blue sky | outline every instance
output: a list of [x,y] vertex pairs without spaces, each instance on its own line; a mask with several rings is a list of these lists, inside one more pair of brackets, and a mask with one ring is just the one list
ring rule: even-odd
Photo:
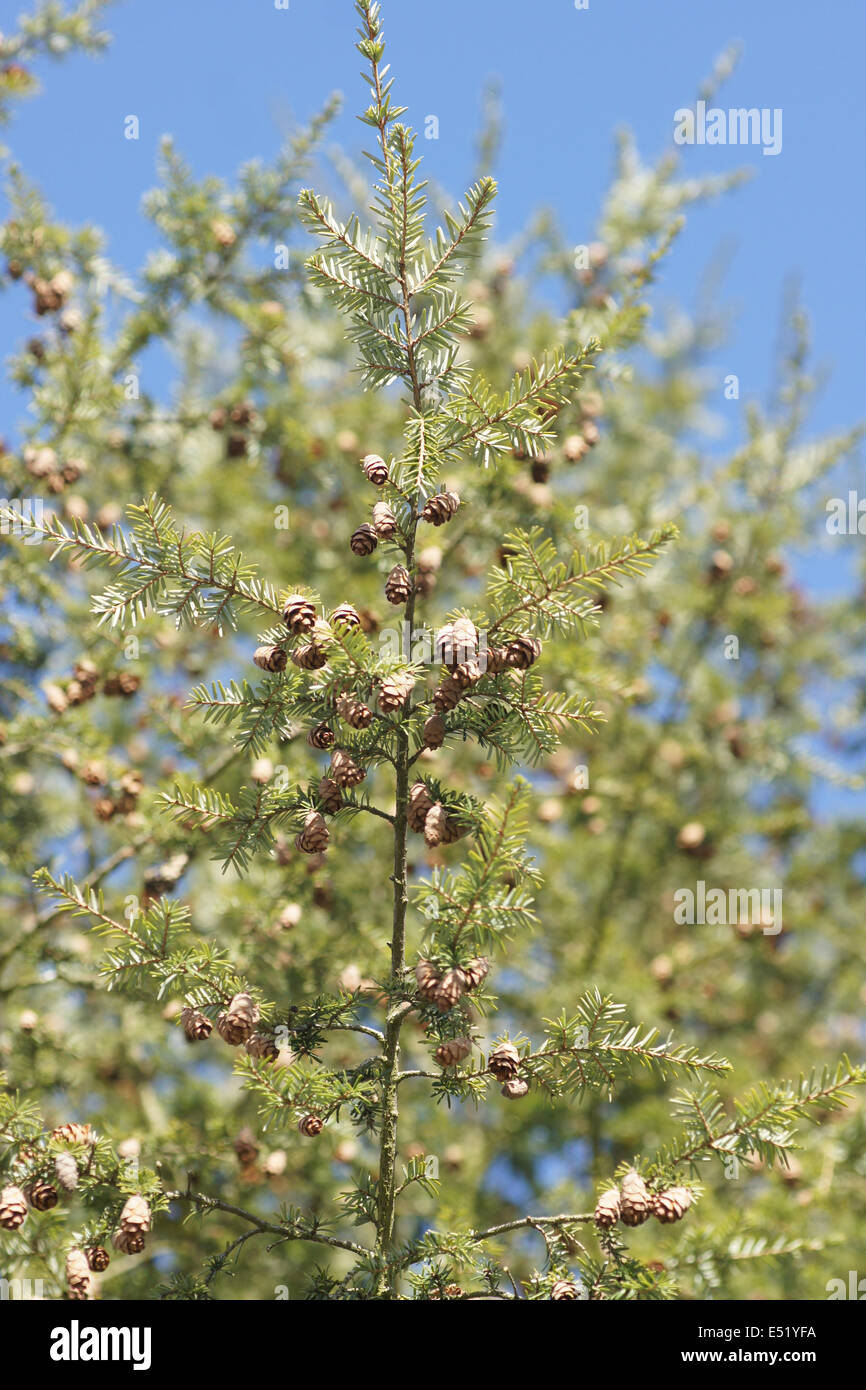
[[[593,0],[581,11],[572,0],[440,0],[435,6],[408,0],[386,0],[384,15],[398,92],[418,128],[431,113],[439,117],[439,140],[420,141],[431,178],[457,190],[472,176],[483,86],[492,76],[501,79],[506,133],[500,164],[499,237],[508,239],[540,203],[554,208],[570,244],[587,239],[610,173],[615,129],[633,127],[643,152],[652,156],[671,146],[675,109],[690,103],[715,57],[734,39],[744,46],[740,65],[718,99],[723,106],[782,108],[782,153],[770,158],[751,146],[690,148],[683,151],[685,169],[696,173],[752,165],[756,176],[747,186],[689,217],[688,228],[662,275],[660,293],[691,304],[705,267],[724,248],[731,255],[723,296],[737,312],[729,344],[719,356],[719,373],[736,372],[744,395],[766,395],[783,289],[792,276],[799,279],[813,326],[816,357],[830,372],[815,415],[816,429],[843,428],[861,417],[863,365],[866,105],[862,93],[862,55],[866,42],[866,9],[861,0],[837,0],[825,8],[800,0],[729,0],[719,5],[685,0]],[[355,17],[351,0],[289,0],[285,10],[270,0],[127,0],[106,12],[114,42],[105,57],[42,65],[45,95],[22,106],[8,137],[14,153],[66,221],[93,221],[107,229],[111,258],[132,271],[154,242],[140,211],[141,196],[154,182],[159,137],[170,132],[195,169],[228,175],[249,157],[271,158],[293,120],[306,120],[336,88],[347,98],[333,137],[358,151],[366,133],[353,116],[364,96],[353,46]],[[141,119],[140,141],[123,139],[123,119],[132,112]],[[0,28],[11,28],[9,0],[0,0]]]

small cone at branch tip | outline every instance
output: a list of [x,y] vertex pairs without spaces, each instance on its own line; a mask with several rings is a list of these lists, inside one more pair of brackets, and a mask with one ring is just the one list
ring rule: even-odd
[[59,1141],[79,1144],[92,1142],[92,1133],[90,1124],[75,1122],[68,1122],[52,1130],[51,1138]]
[[112,1234],[112,1244],[118,1252],[129,1255],[141,1254],[144,1250],[146,1243],[146,1237],[144,1233],[139,1231],[129,1231],[119,1228]]
[[651,1213],[661,1224],[668,1224],[680,1221],[691,1205],[692,1195],[688,1189],[680,1186],[675,1186],[655,1194],[651,1198]]
[[536,662],[540,655],[542,649],[540,641],[531,637],[523,636],[506,643],[506,662],[509,667],[522,670],[527,669]]
[[319,783],[318,792],[324,811],[329,814],[335,814],[340,808],[342,804],[342,794],[339,786],[331,777],[323,776]]
[[329,621],[332,626],[353,629],[361,627],[361,617],[355,608],[347,603],[339,605],[330,615]]
[[626,1226],[635,1227],[644,1223],[650,1215],[650,1194],[642,1177],[632,1168],[624,1176],[620,1185],[621,1209],[621,1219]]
[[64,1191],[72,1191],[77,1187],[79,1176],[78,1167],[74,1157],[68,1153],[63,1153],[56,1156],[54,1162],[55,1179]]
[[311,600],[303,595],[295,593],[289,596],[285,604],[283,612],[284,621],[289,629],[294,635],[298,635],[310,632],[314,627],[316,620],[316,609]]
[[231,1046],[239,1046],[251,1036],[259,1019],[259,1011],[250,995],[245,992],[240,992],[233,997],[227,1009],[219,1014],[217,1022],[217,1029],[221,1037]]
[[389,603],[395,606],[404,605],[408,600],[412,591],[412,582],[408,571],[402,565],[397,565],[390,572],[385,585],[385,595]]
[[386,502],[376,502],[372,510],[372,526],[379,540],[390,540],[395,536],[397,529],[397,523],[395,515],[391,507]]
[[415,687],[416,679],[410,672],[399,672],[384,679],[380,687],[377,702],[380,712],[384,714],[394,713],[405,706]]
[[139,1232],[143,1233],[149,1231],[151,1224],[151,1212],[149,1204],[145,1198],[138,1193],[128,1198],[121,1211],[119,1225],[121,1230],[134,1233]]
[[321,1132],[324,1126],[324,1122],[320,1117],[310,1114],[301,1118],[298,1124],[299,1133],[305,1137],[317,1137]]
[[74,1300],[83,1300],[88,1298],[92,1291],[93,1284],[90,1267],[83,1251],[79,1249],[71,1249],[67,1255],[65,1265],[65,1275],[68,1294]]
[[352,727],[359,730],[368,728],[373,718],[373,712],[363,701],[351,694],[343,694],[336,699],[336,709],[338,716]]
[[364,780],[366,772],[344,749],[334,748],[331,759],[331,778],[340,788],[351,788]]
[[372,453],[365,456],[361,461],[361,468],[367,480],[375,486],[380,487],[388,481],[388,468],[383,458],[377,454]]
[[488,1060],[488,1069],[499,1081],[504,1082],[517,1075],[520,1064],[520,1056],[515,1046],[507,1040],[496,1046]]
[[484,673],[478,660],[474,659],[456,665],[453,674],[453,680],[464,690],[478,682],[482,677]]
[[318,811],[311,809],[306,816],[303,828],[296,838],[296,847],[302,852],[308,854],[320,853],[327,849],[330,838],[330,832],[322,814]]
[[465,988],[465,978],[462,971],[458,968],[452,968],[443,973],[435,988],[433,998],[438,1010],[443,1013],[449,1011],[458,1001],[464,992]]
[[447,713],[454,709],[463,697],[464,689],[460,682],[452,676],[448,676],[437,686],[433,693],[433,702],[435,710],[439,714]]
[[278,645],[264,645],[256,649],[253,658],[254,663],[263,670],[270,672],[281,672],[285,670],[287,663],[287,654],[284,648]]
[[265,1061],[275,1061],[278,1056],[278,1049],[272,1037],[260,1033],[255,1033],[245,1042],[245,1048],[248,1054],[255,1059]]
[[326,651],[315,643],[311,642],[295,648],[291,654],[291,660],[299,669],[308,670],[315,670],[320,669],[327,664],[328,657]]
[[333,746],[335,739],[335,735],[333,731],[327,723],[321,722],[315,726],[308,732],[307,739],[308,744],[314,748],[321,750],[325,750]]
[[505,1081],[501,1088],[501,1093],[506,1099],[516,1100],[524,1098],[529,1093],[529,1085],[527,1081],[517,1075]]
[[96,1272],[102,1272],[110,1265],[110,1256],[108,1251],[102,1245],[96,1245],[87,1248],[84,1253],[87,1264],[90,1270]]
[[372,525],[363,522],[353,533],[350,540],[350,548],[355,555],[362,557],[370,555],[376,548],[378,544],[378,536]]
[[467,1036],[461,1036],[442,1043],[438,1046],[434,1054],[436,1062],[443,1068],[456,1066],[471,1054],[472,1044],[471,1039]]
[[423,727],[423,746],[428,749],[438,749],[443,745],[446,732],[445,724],[440,715],[435,714],[428,717]]
[[551,1291],[551,1301],[569,1301],[578,1300],[582,1297],[580,1288],[574,1281],[566,1279],[560,1279],[555,1282]]
[[465,978],[467,991],[472,991],[480,985],[489,973],[490,963],[488,957],[476,957],[461,968]]
[[27,1216],[27,1204],[25,1195],[18,1186],[10,1185],[3,1188],[0,1192],[0,1227],[6,1230],[14,1231],[20,1228]]
[[437,802],[429,810],[424,821],[424,837],[426,844],[432,848],[440,844],[449,844],[461,838],[461,832],[455,823],[449,818],[445,809],[442,804]]
[[198,1010],[190,1006],[186,1006],[181,1010],[180,1019],[181,1025],[188,1039],[192,1041],[204,1041],[211,1035],[213,1025],[210,1019]]
[[443,492],[428,499],[421,512],[421,519],[438,527],[450,521],[456,513],[460,505],[460,499],[457,493],[451,492]]
[[469,618],[460,617],[440,629],[435,638],[435,651],[438,658],[447,666],[452,669],[459,664],[476,657],[479,643],[477,629]]
[[410,788],[408,804],[407,819],[410,829],[416,833],[420,833],[424,830],[426,818],[433,805],[432,799],[424,782],[418,781]]
[[24,1190],[29,1204],[34,1210],[42,1212],[49,1210],[56,1206],[59,1198],[57,1190],[52,1184],[41,1178],[37,1178],[28,1184]]
[[415,974],[418,991],[422,998],[430,1002],[435,1002],[437,992],[441,979],[441,974],[430,960],[420,959],[415,968]]
[[604,1230],[610,1229],[620,1219],[621,1211],[621,1202],[619,1190],[614,1188],[602,1193],[599,1197],[595,1208],[594,1219],[597,1226]]

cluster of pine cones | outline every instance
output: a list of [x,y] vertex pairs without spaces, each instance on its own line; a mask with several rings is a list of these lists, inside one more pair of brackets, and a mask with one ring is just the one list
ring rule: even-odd
[[[65,1270],[68,1297],[72,1300],[87,1300],[93,1296],[95,1289],[93,1274],[103,1272],[111,1262],[108,1250],[103,1245],[94,1245],[84,1249],[74,1248],[67,1255]],[[143,1196],[136,1194],[127,1199],[121,1211],[118,1226],[112,1237],[112,1244],[117,1251],[124,1254],[139,1254],[144,1250],[152,1219],[149,1204]]]
[[[49,1211],[59,1202],[59,1189],[70,1193],[76,1188],[79,1180],[79,1168],[75,1156],[69,1152],[61,1152],[53,1158],[53,1172],[50,1178],[39,1172],[21,1181],[21,1185],[9,1184],[0,1191],[0,1228],[12,1231],[19,1229],[24,1223],[29,1208],[38,1211]],[[90,1125],[71,1122],[55,1128],[50,1137],[52,1141],[76,1145],[90,1145],[93,1141]],[[31,1165],[38,1156],[35,1150],[26,1147],[17,1156],[12,1172],[20,1166]]]
[[225,449],[227,458],[237,458],[247,456],[249,432],[254,428],[257,422],[257,413],[249,401],[241,401],[229,406],[219,405],[212,410],[209,417],[211,428],[216,432],[221,433],[227,430]]
[[639,1173],[632,1168],[624,1175],[619,1188],[613,1188],[601,1194],[596,1205],[594,1217],[597,1226],[603,1230],[610,1230],[619,1219],[627,1227],[638,1227],[652,1216],[665,1225],[681,1220],[691,1204],[693,1196],[688,1188],[677,1186],[651,1193]]
[[44,692],[49,708],[56,714],[65,713],[67,709],[84,703],[95,697],[100,688],[105,695],[129,698],[135,694],[142,679],[131,671],[114,671],[101,678],[95,665],[89,658],[82,657],[74,665],[71,679],[64,685],[52,682],[45,685]]
[[[248,993],[240,992],[233,996],[226,1009],[220,1012],[217,1019],[217,1030],[221,1038],[231,1047],[244,1045],[248,1055],[258,1060],[275,1061],[278,1055],[278,1049],[272,1036],[255,1030],[260,1018],[258,1006]],[[189,1042],[205,1041],[210,1035],[213,1027],[210,1019],[197,1008],[187,1005],[180,1012],[180,1023]]]
[[461,997],[477,988],[487,976],[490,962],[484,957],[478,957],[463,965],[440,970],[431,960],[420,959],[415,970],[416,983],[420,997],[427,1002],[435,1004],[440,1013],[445,1013],[452,1009]]

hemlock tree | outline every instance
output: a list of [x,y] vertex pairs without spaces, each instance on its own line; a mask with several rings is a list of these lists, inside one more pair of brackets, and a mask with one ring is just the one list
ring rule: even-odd
[[[67,232],[14,165],[3,241],[9,286],[21,281],[48,330],[13,358],[13,378],[31,397],[33,422],[22,448],[5,455],[3,746],[5,939],[0,960],[8,1087],[0,1103],[4,1275],[48,1278],[55,1293],[128,1297],[670,1298],[772,1291],[820,1298],[862,1231],[862,1110],[843,1111],[863,1071],[837,1054],[858,1045],[861,829],[839,817],[814,828],[811,806],[818,780],[859,781],[821,755],[818,735],[857,758],[852,712],[863,691],[855,605],[839,601],[827,623],[789,583],[779,550],[809,541],[824,477],[856,440],[801,441],[809,378],[798,319],[774,413],[749,412],[747,440],[729,461],[699,456],[693,438],[707,396],[700,355],[715,339],[712,321],[648,332],[648,291],[692,201],[724,190],[643,165],[625,143],[597,240],[567,252],[546,219],[531,225],[522,246],[485,256],[495,185],[483,175],[433,238],[412,135],[392,97],[377,6],[358,0],[375,188],[341,155],[338,175],[363,212],[349,217],[299,183],[334,104],[271,169],[247,166],[235,191],[193,177],[170,146],[149,209],[164,242],[135,289],[109,265],[94,231]],[[92,3],[64,19],[49,5],[3,50],[21,70],[9,91],[29,88],[28,61],[57,36],[95,48]],[[558,324],[514,273],[518,253],[560,276],[574,306]],[[173,346],[183,367],[169,405],[143,392],[142,352]],[[800,1119],[837,1120],[831,1132],[794,1157]],[[831,681],[841,708],[817,710],[818,680]],[[227,369],[218,325],[242,330]],[[312,233],[320,245],[303,267],[293,248]],[[676,1040],[631,1019],[678,1025]]]

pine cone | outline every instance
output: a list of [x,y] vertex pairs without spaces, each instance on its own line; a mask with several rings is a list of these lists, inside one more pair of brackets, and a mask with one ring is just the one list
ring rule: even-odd
[[37,1178],[27,1185],[24,1190],[26,1198],[33,1209],[41,1212],[49,1210],[56,1206],[58,1201],[58,1192],[52,1184],[43,1179]]
[[299,668],[305,670],[315,670],[320,669],[327,664],[328,657],[326,650],[312,642],[295,648],[291,654],[291,661]]
[[89,1269],[95,1272],[103,1272],[108,1266],[110,1262],[110,1257],[108,1252],[103,1246],[98,1245],[87,1248],[84,1252]]
[[529,1090],[529,1083],[519,1076],[514,1076],[504,1082],[501,1088],[501,1094],[506,1098],[512,1100],[516,1100],[524,1098]]
[[650,1215],[650,1195],[643,1179],[633,1168],[627,1172],[621,1182],[621,1219],[627,1227],[636,1227],[644,1223]]
[[452,669],[461,663],[475,658],[478,648],[478,636],[476,628],[469,618],[460,617],[452,623],[448,623],[437,633],[435,641],[435,651],[438,658],[447,666]]
[[68,1153],[63,1153],[56,1156],[54,1162],[55,1178],[64,1191],[72,1191],[77,1187],[79,1174],[77,1165],[73,1156]]
[[327,849],[330,837],[329,829],[321,813],[316,810],[309,810],[306,816],[303,829],[296,838],[296,847],[304,853],[315,854],[323,852]]
[[316,623],[316,612],[315,605],[305,596],[296,593],[289,596],[284,607],[283,615],[285,623],[291,632],[296,635],[310,632]]
[[437,749],[443,745],[446,732],[445,725],[440,715],[435,714],[428,717],[425,722],[423,731],[424,747],[430,749]]
[[404,605],[408,600],[412,591],[412,582],[408,571],[402,565],[397,565],[391,570],[385,585],[385,595],[389,603],[395,606]]
[[367,480],[375,486],[380,487],[388,481],[388,469],[383,458],[375,453],[370,453],[361,460],[361,468]]
[[415,678],[410,672],[400,672],[385,678],[380,686],[377,703],[381,713],[388,714],[402,708],[406,703],[415,687]]
[[434,804],[426,786],[422,781],[418,781],[410,788],[408,805],[407,818],[410,829],[416,833],[421,833],[424,829],[426,817]]
[[522,636],[508,643],[506,647],[506,662],[508,666],[522,670],[528,669],[537,660],[541,653],[541,644],[537,639],[526,636]]
[[221,1037],[231,1046],[238,1046],[243,1043],[251,1036],[259,1019],[259,1011],[250,995],[244,991],[235,995],[230,1002],[228,1009],[220,1013],[217,1020],[217,1028]]
[[652,1195],[650,1202],[652,1215],[662,1224],[668,1224],[681,1220],[691,1204],[692,1196],[689,1190],[680,1186],[676,1186]]
[[183,850],[170,856],[167,860],[146,870],[144,874],[144,893],[147,898],[157,898],[174,888],[183,874],[189,862],[189,855]]
[[435,989],[434,1000],[438,1010],[443,1013],[449,1011],[457,1002],[463,993],[465,982],[463,974],[459,968],[447,970],[442,976]]
[[87,1300],[92,1292],[92,1282],[90,1268],[84,1252],[79,1249],[71,1249],[67,1256],[65,1266],[66,1283],[70,1298],[77,1301]]
[[484,674],[491,675],[496,675],[507,669],[509,665],[508,658],[508,650],[506,646],[484,648],[480,654],[479,660]]
[[483,672],[477,659],[473,659],[456,665],[453,674],[453,678],[462,689],[467,689],[482,678]]
[[329,621],[334,626],[340,626],[351,629],[358,628],[361,624],[361,619],[356,609],[348,603],[340,604],[331,614]]
[[466,990],[471,991],[478,987],[486,977],[489,972],[490,964],[489,959],[485,957],[477,957],[462,967],[466,983]]
[[254,1135],[250,1128],[246,1127],[238,1135],[233,1144],[234,1149],[241,1165],[245,1167],[255,1163],[260,1151]]
[[505,1082],[517,1075],[520,1064],[519,1053],[512,1043],[506,1041],[497,1045],[488,1060],[488,1069],[498,1081]]
[[137,1194],[129,1197],[125,1203],[120,1215],[120,1229],[127,1233],[146,1233],[151,1227],[151,1211],[148,1203],[143,1196]]
[[575,1282],[565,1279],[560,1279],[555,1282],[551,1291],[551,1300],[557,1301],[580,1300],[580,1291],[578,1286]]
[[472,1046],[471,1039],[467,1036],[461,1036],[441,1043],[437,1048],[434,1055],[436,1061],[442,1068],[456,1066],[470,1054]]
[[421,550],[417,558],[415,584],[417,592],[423,597],[429,595],[435,587],[439,570],[441,566],[442,552],[439,546],[430,546]]
[[453,843],[459,836],[454,825],[449,819],[447,813],[441,803],[436,802],[428,812],[424,822],[424,835],[425,843],[431,848],[443,844]]
[[213,1025],[210,1019],[198,1010],[190,1006],[186,1006],[182,1010],[180,1016],[181,1024],[188,1039],[195,1042],[206,1040],[211,1034]]
[[324,812],[334,815],[340,808],[342,804],[342,796],[339,785],[329,777],[323,776],[319,782],[318,793]]
[[335,748],[331,757],[331,778],[340,788],[351,788],[364,780],[366,773],[345,750]]
[[280,672],[286,669],[287,661],[287,655],[285,649],[278,645],[264,645],[256,649],[253,658],[254,663],[263,670],[270,672]]
[[431,961],[424,959],[420,959],[415,968],[415,974],[419,995],[428,1002],[435,1002],[439,985],[441,981],[441,975]]
[[355,530],[350,540],[350,547],[354,554],[360,557],[368,556],[374,551],[378,543],[378,539],[375,529],[368,523],[364,523]]
[[621,1213],[621,1202],[619,1190],[614,1188],[600,1194],[595,1208],[594,1219],[597,1226],[603,1230],[608,1230],[619,1220]]
[[256,1059],[266,1061],[275,1061],[278,1056],[278,1049],[273,1038],[267,1035],[255,1032],[246,1042],[245,1047],[248,1055]]
[[377,502],[372,509],[372,525],[379,540],[388,540],[393,538],[396,533],[397,525],[395,514],[389,505],[384,502]]
[[91,1128],[89,1124],[83,1124],[76,1122],[69,1122],[52,1130],[51,1139],[72,1143],[91,1143]]
[[436,712],[440,714],[453,710],[459,702],[464,693],[463,688],[453,676],[448,676],[437,686],[433,693],[433,702]]
[[318,1116],[310,1114],[301,1118],[298,1125],[298,1129],[300,1134],[306,1137],[315,1137],[320,1134],[324,1126],[323,1120]]
[[456,513],[460,505],[460,498],[455,492],[445,492],[431,497],[425,504],[421,513],[421,518],[437,527],[451,520]]
[[352,727],[359,730],[366,729],[372,721],[373,715],[372,710],[353,694],[341,694],[336,701],[336,710],[339,716]]
[[333,746],[335,740],[335,736],[333,731],[327,723],[322,722],[313,727],[307,735],[307,742],[314,748],[321,750],[325,750]]
[[24,1222],[27,1212],[27,1202],[24,1194],[18,1187],[9,1185],[0,1191],[0,1227],[12,1231],[19,1229]]
[[132,1255],[142,1253],[146,1244],[146,1238],[144,1232],[128,1231],[121,1228],[115,1231],[112,1237],[112,1243],[115,1249],[124,1254]]

